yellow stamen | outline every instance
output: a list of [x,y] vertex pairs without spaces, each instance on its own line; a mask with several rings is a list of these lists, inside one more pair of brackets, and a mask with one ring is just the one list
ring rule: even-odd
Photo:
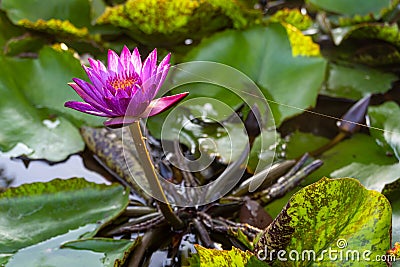
[[138,79],[134,77],[131,76],[127,77],[121,77],[117,76],[109,80],[109,85],[116,89],[124,89],[133,85],[138,82]]

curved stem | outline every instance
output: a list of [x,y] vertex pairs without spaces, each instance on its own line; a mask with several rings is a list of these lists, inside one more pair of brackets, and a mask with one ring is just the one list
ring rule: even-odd
[[311,152],[309,152],[309,155],[314,156],[318,156],[331,148],[342,140],[349,135],[345,132],[341,131],[328,143],[325,145]]
[[152,192],[153,196],[156,196],[156,200],[159,206],[162,213],[166,219],[172,226],[175,230],[183,228],[183,223],[177,215],[173,211],[165,195],[161,185],[158,179],[156,172],[145,143],[145,138],[142,134],[139,121],[133,123],[129,126],[139,158],[149,183],[150,188]]

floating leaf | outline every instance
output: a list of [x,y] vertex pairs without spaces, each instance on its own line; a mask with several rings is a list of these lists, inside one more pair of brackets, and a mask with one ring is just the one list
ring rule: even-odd
[[371,135],[378,139],[380,144],[389,152],[386,153],[393,153],[400,161],[400,120],[399,122],[400,114],[400,109],[399,105],[394,102],[388,102],[376,107],[369,107],[368,113],[370,120],[371,126],[379,129],[370,129]]
[[22,26],[29,29],[46,32],[50,34],[59,34],[68,37],[88,38],[89,34],[88,29],[85,27],[81,28],[77,28],[67,20],[63,21],[58,19],[51,19],[47,21],[40,19],[34,22],[32,22],[26,19],[23,19],[18,22],[18,25]]
[[[128,193],[122,186],[115,184],[111,186],[87,182],[83,179],[76,178],[67,180],[56,179],[46,183],[39,183],[25,184],[19,187],[9,189],[0,195],[0,218],[0,253],[1,257],[7,261],[19,260],[19,253],[25,253],[24,251],[34,251],[38,252],[51,248],[58,248],[63,242],[75,240],[81,237],[92,237],[100,228],[120,214],[126,207],[128,203]],[[33,255],[29,255],[28,259],[33,259]],[[48,240],[46,244],[40,242]]]
[[6,12],[8,16],[14,24],[18,24],[19,20],[25,19],[32,21],[36,21],[40,19],[47,20],[52,19],[67,20],[78,27],[82,27],[90,25],[90,21],[91,7],[88,0],[62,0],[46,2],[45,1],[25,0],[5,0],[1,1],[0,8]]
[[[379,166],[389,166],[398,161],[393,157],[387,157],[384,150],[369,136],[364,134],[356,134],[351,137],[342,141],[318,157],[325,163],[322,166],[310,175],[303,181],[302,185],[308,185],[319,180],[322,177],[359,177],[354,175],[348,175],[332,176],[331,173],[348,165],[352,162],[357,162],[363,164],[369,164],[373,162]],[[326,144],[329,140],[323,137],[313,135],[309,133],[294,132],[284,144],[287,147],[284,153],[288,159],[296,159],[309,150],[312,151]],[[266,206],[267,212],[274,216],[278,214],[286,204],[290,197],[292,195],[302,188],[297,187],[282,198],[277,200]]]
[[[356,134],[349,138],[344,140],[325,152],[319,157],[324,163],[320,168],[308,176],[305,182],[309,184],[316,181],[321,177],[325,176],[329,177],[332,172],[347,165],[352,162],[355,162],[365,164],[369,164],[373,162],[378,165],[388,165],[398,162],[394,157],[387,157],[384,151],[370,136],[363,134]],[[297,155],[301,152],[298,148],[304,149],[304,145],[302,141],[308,140],[308,144],[313,143],[315,139],[322,144],[325,139],[321,139],[321,137],[314,137],[311,135],[306,135],[307,139],[303,139],[304,135],[302,134],[300,139],[294,143],[287,143],[288,149],[293,155]],[[358,177],[356,176],[351,176],[343,175],[339,177]],[[303,149],[302,153],[306,152]]]
[[188,38],[196,40],[213,32],[234,26],[236,28],[243,28],[255,22],[252,21],[261,19],[261,12],[248,7],[242,2],[238,1],[230,1],[216,0],[212,1],[188,0],[161,1],[151,0],[128,0],[123,4],[107,7],[103,15],[99,17],[98,23],[105,24],[109,23],[115,26],[125,29],[135,40],[155,46],[170,46],[174,44],[183,44],[184,40]]
[[340,45],[343,41],[350,38],[359,39],[370,39],[381,40],[386,42],[392,44],[398,48],[400,47],[400,43],[399,30],[397,24],[370,23],[364,23],[351,26],[342,27],[336,28],[332,30],[332,39],[336,45]]
[[331,177],[356,177],[363,185],[369,189],[373,190],[380,191],[384,188],[385,184],[390,183],[394,181],[400,177],[400,163],[395,164],[391,165],[385,165],[381,166],[373,163],[369,164],[356,163],[354,162],[331,173]]
[[[0,47],[4,48],[5,45],[8,40],[13,37],[16,37],[22,34],[23,32],[22,28],[17,27],[10,22],[6,15],[3,11],[0,11]],[[3,53],[3,51],[0,52]]]
[[397,80],[397,76],[393,74],[380,71],[370,68],[358,66],[350,67],[333,64],[329,64],[329,74],[326,86],[325,86],[321,92],[323,94],[334,97],[342,97],[357,100],[370,93],[384,93],[391,88],[391,83]]
[[[86,258],[94,253],[98,254],[97,266],[114,267],[119,267],[123,265],[129,254],[135,247],[138,243],[139,238],[133,242],[129,240],[120,239],[120,240],[101,238],[90,238],[81,240],[73,241],[63,244],[62,248],[64,248],[59,252],[64,253],[66,249],[71,249],[74,254],[71,259],[76,263],[67,264],[69,263],[62,263],[66,266],[72,266],[83,265],[82,258]],[[87,266],[95,266],[96,261],[91,260],[87,262]],[[59,264],[58,267],[62,267]]]
[[[281,24],[272,24],[267,27],[256,27],[243,31],[226,31],[215,35],[205,40],[198,46],[191,51],[186,59],[190,61],[204,60],[217,62],[229,65],[241,71],[248,76],[260,86],[266,98],[270,100],[271,108],[277,125],[287,118],[301,112],[301,109],[315,105],[316,97],[324,79],[326,62],[322,57],[294,56],[296,49],[303,51],[308,49],[290,46],[300,44],[304,45],[309,42],[298,34],[296,44],[290,44],[287,30]],[[219,99],[228,104],[239,104],[241,99],[233,98],[231,92],[222,88],[212,88],[205,84],[201,84],[201,90],[197,87],[191,87],[189,96],[200,94]],[[302,97],[294,97],[301,92]],[[192,73],[197,73],[194,68]]]
[[20,59],[5,57],[0,57],[0,64],[7,66],[0,77],[0,90],[2,97],[0,101],[0,121],[2,125],[7,125],[0,136],[0,149],[7,152],[18,143],[24,143],[31,150],[26,153],[28,157],[35,159],[43,158],[52,161],[61,161],[71,154],[83,150],[84,144],[77,129],[65,117],[72,119],[79,126],[83,120],[95,125],[101,124],[100,118],[83,114],[64,108],[64,102],[68,100],[80,100],[74,91],[67,86],[72,77],[83,77],[84,73],[79,62],[71,53],[63,51],[56,51],[51,48],[47,47],[41,50],[38,59]]
[[[388,200],[381,194],[375,191],[365,189],[357,180],[349,178],[337,179],[330,179],[324,178],[317,182],[308,186],[292,196],[288,204],[269,227],[265,231],[258,243],[255,251],[256,255],[270,261],[276,260],[277,254],[289,261],[275,261],[275,266],[303,266],[314,265],[326,266],[332,263],[331,254],[328,250],[336,250],[335,264],[342,266],[353,266],[353,261],[347,257],[349,252],[354,251],[360,256],[356,263],[361,265],[372,264],[363,255],[364,251],[369,251],[368,258],[373,260],[377,256],[384,255],[390,246],[391,210]],[[272,249],[286,251],[281,253],[275,253],[273,258],[269,258]],[[341,251],[344,257],[339,257]],[[380,262],[374,264],[381,266]],[[298,260],[294,261],[297,256]]]
[[310,3],[319,8],[324,10],[341,14],[349,16],[362,15],[366,15],[373,14],[376,19],[379,19],[381,14],[383,10],[390,8],[395,1],[389,0],[371,0],[367,1],[361,0],[352,0],[354,1],[340,0],[333,1],[327,0],[306,0]]
[[310,16],[306,15],[303,15],[299,9],[290,9],[284,8],[286,9],[279,10],[275,13],[269,18],[269,21],[274,22],[278,22],[282,23],[282,22],[290,24],[302,31],[307,29],[312,26],[313,22]]
[[225,250],[207,249],[201,246],[195,245],[196,249],[198,253],[199,262],[192,261],[191,266],[193,267],[198,266],[221,267],[229,267],[233,266],[240,267],[264,267],[268,265],[258,260],[251,252],[247,251],[245,252],[241,250],[234,247],[230,251]]

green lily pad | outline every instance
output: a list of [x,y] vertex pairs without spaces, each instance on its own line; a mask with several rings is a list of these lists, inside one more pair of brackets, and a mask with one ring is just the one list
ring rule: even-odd
[[[274,266],[307,266],[311,265],[324,266],[331,264],[343,266],[352,266],[356,263],[363,266],[383,266],[383,262],[368,261],[385,254],[390,247],[391,211],[390,203],[383,195],[376,191],[364,188],[357,180],[349,178],[337,179],[330,179],[324,178],[317,182],[308,186],[292,196],[288,204],[271,225],[266,228],[256,247],[255,254],[262,259],[271,260],[275,260],[277,256],[289,260],[280,262],[279,258],[274,262]],[[273,248],[277,252],[271,259],[269,253]],[[352,260],[351,255],[359,255],[359,260]],[[280,249],[285,251],[277,253]]]
[[340,97],[358,100],[369,93],[383,93],[389,90],[393,81],[397,80],[397,76],[391,73],[387,73],[373,69],[359,66],[351,67],[343,66],[334,64],[330,64],[329,69],[329,77],[326,85],[320,93],[334,97]]
[[367,1],[361,0],[352,0],[354,1],[340,0],[333,1],[327,0],[308,0],[306,1],[321,9],[328,11],[337,13],[348,16],[361,15],[361,16],[366,15],[373,14],[376,19],[379,19],[382,11],[391,7],[393,0],[371,0]]
[[276,147],[280,140],[277,133],[273,130],[265,130],[262,135],[258,136],[255,140],[251,149],[248,162],[247,169],[252,173],[254,172],[257,166],[261,169],[268,167],[276,158]]
[[301,157],[304,153],[313,151],[325,145],[329,142],[329,139],[319,136],[314,135],[311,133],[296,131],[286,137],[283,143],[285,147],[284,152],[286,158],[291,159],[295,159]]
[[[333,172],[346,166],[353,162],[367,165],[373,162],[379,166],[391,166],[391,164],[398,163],[397,159],[386,155],[384,149],[375,142],[374,138],[364,134],[356,134],[351,137],[342,141],[318,157],[325,163],[314,172],[307,176],[300,186],[289,192],[282,198],[276,200],[266,206],[266,210],[273,216],[277,215],[282,209],[287,202],[291,195],[302,189],[302,186],[308,185],[319,180],[322,177],[359,177],[356,175],[346,174],[333,176]],[[307,152],[313,151],[329,142],[327,138],[297,131],[293,133],[288,138],[285,143],[286,147],[285,152],[287,159],[295,159]]]
[[29,259],[33,260],[33,257],[50,250],[59,248],[62,243],[75,240],[82,237],[88,238],[94,236],[100,228],[116,217],[125,209],[129,202],[128,193],[122,186],[115,184],[110,186],[88,182],[81,178],[76,178],[67,180],[56,179],[46,183],[38,183],[26,184],[19,187],[9,189],[0,195],[0,219],[0,262],[4,263]]
[[[3,48],[6,43],[10,38],[18,36],[22,34],[23,30],[20,28],[12,24],[9,20],[6,15],[3,11],[0,11],[0,47]],[[2,55],[3,51],[1,51]]]
[[83,227],[77,230],[73,230],[68,233],[20,250],[7,262],[6,267],[21,266],[25,266],[40,267],[45,266],[64,267],[72,266],[117,267],[122,266],[130,252],[137,244],[137,238],[134,242],[127,240],[118,240],[102,238],[94,238],[77,240],[84,231],[89,227]]
[[229,267],[233,266],[240,267],[264,267],[269,265],[259,260],[249,251],[243,251],[232,246],[232,250],[224,250],[208,249],[198,245],[196,245],[196,249],[199,254],[194,256],[198,259],[196,261],[194,260],[191,261],[191,267],[203,266],[218,267]]
[[400,114],[400,107],[394,102],[388,102],[376,107],[369,107],[368,112],[370,119],[371,126],[379,129],[370,129],[371,135],[376,138],[379,142],[389,153],[393,153],[400,161],[400,120],[399,122]]
[[[320,177],[324,177],[325,176],[330,177],[331,173],[338,169],[348,165],[349,163],[354,162],[365,164],[369,164],[373,162],[378,165],[389,165],[397,162],[395,157],[386,156],[385,151],[375,142],[374,138],[364,134],[356,134],[351,137],[340,142],[330,149],[325,152],[319,157],[324,163],[320,168],[308,176],[305,181],[305,184],[309,184],[318,181]],[[300,144],[290,143],[287,144],[289,152],[289,147],[292,146],[291,150],[293,155],[299,155],[301,151],[297,152],[297,147],[302,147],[305,145],[300,142]],[[309,144],[311,144],[316,140],[325,140],[318,137],[314,137],[310,139]],[[308,151],[307,150],[302,152],[304,153]],[[355,175],[350,177],[356,177]]]
[[[333,41],[336,45],[340,45],[344,40],[351,38],[369,40],[381,40],[393,45],[398,48],[400,47],[399,28],[396,24],[380,23],[376,23],[362,23],[350,26],[340,27],[333,29],[331,33]],[[398,50],[396,55],[398,58]]]
[[23,19],[27,19],[31,21],[36,21],[40,19],[48,20],[54,18],[54,19],[67,20],[79,27],[87,26],[91,24],[90,16],[91,10],[90,1],[86,0],[63,0],[46,2],[48,1],[39,1],[31,0],[27,1],[23,0],[6,0],[1,2],[0,8],[6,12],[8,16],[14,24]]
[[399,178],[400,170],[400,163],[395,164],[391,165],[384,165],[382,166],[375,164],[352,163],[348,165],[331,173],[331,177],[356,177],[363,185],[369,189],[373,190],[380,191],[384,188],[385,184],[390,183],[394,181]]
[[[279,24],[272,23],[267,27],[255,27],[242,31],[235,31],[229,30],[215,35],[205,40],[190,52],[186,59],[188,61],[212,61],[226,64],[241,71],[257,83],[269,102],[275,119],[275,123],[279,126],[282,121],[287,118],[299,113],[304,109],[314,105],[317,95],[325,76],[326,60],[319,56],[304,56],[305,50],[315,55],[315,44],[310,41],[296,31],[291,27],[286,28]],[[191,88],[189,96],[201,95],[216,98],[228,104],[240,104],[241,100],[236,95],[224,88],[215,89],[210,87],[206,84],[202,84],[202,89],[195,90]],[[213,78],[224,73],[213,73],[207,78],[212,82]],[[204,70],[197,70],[193,68],[191,73],[204,73]],[[180,78],[185,80],[184,72]],[[301,97],[294,96],[301,93]],[[235,86],[247,86],[239,84]]]
[[100,125],[102,119],[65,108],[63,103],[69,100],[80,100],[79,96],[66,84],[74,77],[84,78],[84,73],[78,60],[69,52],[56,51],[46,46],[40,53],[38,59],[19,59],[7,57],[0,57],[0,63],[5,66],[0,76],[0,90],[2,97],[0,101],[0,123],[5,126],[0,137],[0,149],[6,152],[19,143],[25,144],[29,149],[24,154],[33,159],[46,159],[50,161],[62,161],[69,155],[83,150],[84,144],[77,129],[71,122],[78,126],[84,121],[89,124]]
[[91,238],[88,239],[73,241],[63,244],[62,248],[63,248],[60,252],[64,253],[64,251],[68,249],[74,252],[74,254],[79,254],[83,255],[79,258],[81,259],[76,259],[76,255],[71,259],[75,259],[75,264],[64,264],[64,266],[71,266],[75,265],[82,264],[82,258],[86,259],[89,254],[91,255],[95,253],[98,257],[97,261],[87,261],[90,266],[118,267],[123,265],[129,254],[137,245],[140,238],[137,239],[133,242],[129,240],[125,240],[121,239],[119,240],[103,238]]

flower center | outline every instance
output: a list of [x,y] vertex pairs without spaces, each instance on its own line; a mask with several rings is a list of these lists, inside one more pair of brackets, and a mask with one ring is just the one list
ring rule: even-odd
[[111,78],[111,76],[107,81],[110,86],[117,90],[120,89],[125,90],[126,88],[130,88],[134,85],[138,83],[140,83],[140,78],[135,72],[134,74],[124,75],[126,74],[118,75],[117,75]]

